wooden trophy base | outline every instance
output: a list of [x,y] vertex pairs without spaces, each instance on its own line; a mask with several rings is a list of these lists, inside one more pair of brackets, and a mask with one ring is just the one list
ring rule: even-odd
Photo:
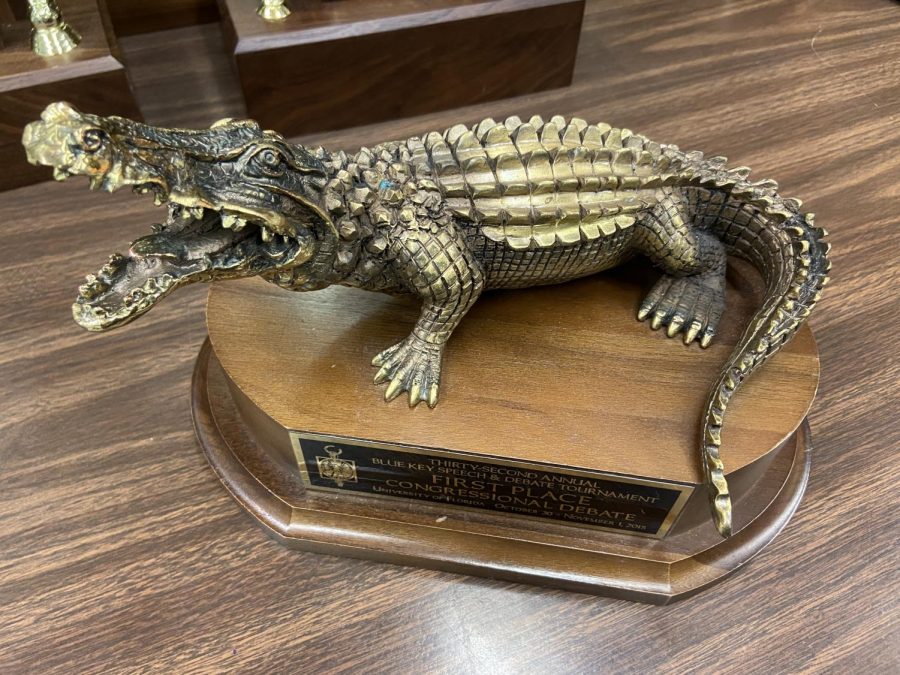
[[698,466],[698,423],[706,392],[759,300],[751,270],[736,262],[729,274],[728,307],[715,344],[706,350],[686,346],[633,319],[648,270],[636,264],[612,273],[557,286],[485,294],[468,315],[447,348],[439,406],[409,409],[403,397],[385,404],[368,361],[382,348],[404,337],[417,314],[416,302],[338,287],[312,293],[289,293],[255,278],[212,286],[208,301],[209,340],[198,359],[193,386],[194,417],[199,440],[214,470],[238,502],[281,543],[298,548],[533,583],[662,604],[694,593],[736,570],[772,540],[793,514],[805,488],[809,467],[809,431],[804,421],[818,382],[818,355],[808,327],[744,386],[727,413],[723,452],[734,503],[735,534],[724,541],[714,529]]
[[342,128],[411,116],[564,86],[571,83],[584,8],[584,0],[477,0],[335,0],[327,2],[291,1],[292,13],[283,21],[265,21],[255,13],[259,3],[246,0],[218,0],[225,34],[244,93],[249,116],[287,135]]
[[117,46],[103,5],[94,0],[69,0],[63,5],[64,19],[83,37],[78,46],[67,54],[51,57],[40,57],[31,50],[31,23],[22,20],[1,26],[3,41],[0,54],[0,164],[4,169],[0,174],[0,191],[50,179],[48,168],[29,165],[21,144],[22,131],[26,124],[39,118],[42,111],[51,101],[66,101],[87,112],[103,115],[120,115],[137,119],[141,116],[131,91],[124,67],[117,55]]

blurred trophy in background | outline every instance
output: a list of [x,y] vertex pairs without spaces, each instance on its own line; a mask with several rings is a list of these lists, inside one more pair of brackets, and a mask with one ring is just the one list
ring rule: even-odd
[[259,8],[257,12],[265,21],[279,21],[284,19],[292,13],[285,5],[285,0],[262,0]]
[[79,43],[82,37],[64,21],[55,0],[28,0],[29,18],[33,26],[32,39],[32,50],[37,54],[44,57],[60,55],[72,51]]

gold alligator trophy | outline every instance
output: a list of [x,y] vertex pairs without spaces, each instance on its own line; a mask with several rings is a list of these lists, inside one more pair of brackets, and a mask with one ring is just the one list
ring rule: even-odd
[[29,18],[33,26],[32,37],[32,50],[37,54],[44,57],[61,55],[71,51],[81,42],[81,36],[64,21],[55,0],[28,0]]
[[252,121],[221,120],[205,130],[168,130],[118,118],[81,114],[65,103],[54,103],[25,130],[23,141],[31,163],[53,166],[55,178],[88,175],[92,187],[112,192],[126,185],[168,207],[166,219],[87,279],[73,306],[75,320],[90,331],[102,331],[129,323],[181,285],[257,275],[288,290],[311,291],[339,284],[375,291],[413,294],[422,300],[421,314],[409,336],[375,356],[375,383],[387,383],[386,400],[408,391],[409,403],[437,404],[444,348],[456,327],[484,290],[560,283],[609,269],[638,254],[649,258],[663,273],[641,304],[636,317],[690,344],[710,345],[725,307],[725,272],[728,253],[750,260],[766,279],[765,299],[711,388],[703,415],[700,460],[710,490],[716,526],[724,537],[732,532],[731,504],[719,450],[726,406],[747,376],[774,355],[808,317],[828,279],[826,234],[796,200],[781,197],[773,180],[750,181],[747,167],[728,168],[725,157],[710,157],[652,141],[629,130],[564,117],[494,120],[365,148],[351,155],[295,145]]

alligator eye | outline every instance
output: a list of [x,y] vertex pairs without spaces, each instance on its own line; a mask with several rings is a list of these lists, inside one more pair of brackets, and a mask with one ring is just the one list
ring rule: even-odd
[[278,151],[271,148],[265,148],[257,153],[254,158],[256,165],[263,173],[274,176],[279,175],[284,172],[285,164],[283,156]]
[[89,152],[97,152],[103,145],[107,136],[102,130],[96,129],[87,129],[82,135],[81,144],[83,149]]

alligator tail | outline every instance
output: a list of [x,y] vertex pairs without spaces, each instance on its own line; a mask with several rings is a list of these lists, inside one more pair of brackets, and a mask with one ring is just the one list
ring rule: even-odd
[[726,537],[732,533],[731,501],[720,454],[722,422],[728,404],[745,379],[779,350],[800,328],[819,299],[831,266],[827,256],[831,245],[824,241],[827,231],[814,225],[814,214],[800,212],[801,201],[779,196],[776,182],[769,180],[750,182],[748,167],[728,168],[726,157],[706,157],[700,152],[683,152],[675,146],[663,146],[659,185],[672,184],[687,188],[695,224],[711,232],[723,242],[728,253],[748,260],[764,277],[766,288],[763,303],[751,320],[709,394],[701,422],[701,452],[703,473],[710,490],[713,515],[717,530]]
[[764,300],[730,356],[708,397],[701,424],[701,452],[703,473],[711,492],[713,514],[717,530],[726,538],[732,531],[731,501],[720,454],[722,422],[728,404],[745,379],[777,352],[800,328],[819,299],[831,265],[827,257],[830,245],[824,241],[827,231],[814,225],[814,214],[800,214],[800,201],[780,198],[772,181],[751,184],[740,180],[721,205],[709,209],[706,215],[706,225],[725,245],[730,254],[747,259],[764,275],[766,287]]

